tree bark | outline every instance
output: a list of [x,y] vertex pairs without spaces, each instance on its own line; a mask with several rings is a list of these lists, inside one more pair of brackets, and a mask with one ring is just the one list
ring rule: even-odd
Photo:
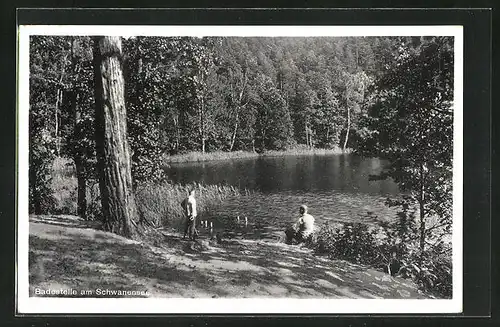
[[124,236],[134,238],[138,232],[137,228],[138,212],[134,197],[131,173],[130,152],[127,136],[126,111],[124,93],[124,79],[121,65],[122,61],[122,55],[121,38],[115,37],[102,36],[94,38],[94,67],[96,114],[96,142],[97,164],[103,216],[104,229]]

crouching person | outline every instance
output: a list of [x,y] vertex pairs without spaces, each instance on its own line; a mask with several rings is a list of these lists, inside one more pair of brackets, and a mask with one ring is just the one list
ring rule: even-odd
[[291,226],[285,231],[286,237],[286,243],[288,244],[301,243],[307,241],[311,237],[314,230],[314,224],[315,220],[313,216],[307,213],[307,206],[301,205],[299,209],[300,216],[297,222]]

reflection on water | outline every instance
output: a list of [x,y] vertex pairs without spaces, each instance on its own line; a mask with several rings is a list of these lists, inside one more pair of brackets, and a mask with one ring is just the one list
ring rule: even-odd
[[397,185],[390,181],[368,181],[368,175],[379,173],[382,167],[382,163],[379,159],[373,158],[369,159],[351,155],[331,155],[327,156],[289,156],[230,160],[195,163],[176,164],[166,170],[167,174],[172,181],[178,183],[201,182],[207,184],[226,184],[258,191],[265,193],[275,193],[285,191],[302,192],[337,191],[374,194],[393,195],[398,193]]
[[[372,212],[382,220],[394,216],[394,211],[383,204],[386,197],[399,193],[397,185],[391,181],[369,181],[369,175],[380,173],[383,163],[377,159],[368,159],[350,155],[330,155],[328,156],[285,156],[281,157],[244,159],[198,163],[186,163],[173,166],[167,170],[168,178],[177,183],[201,182],[207,184],[226,184],[257,191],[252,195],[227,199],[224,203],[210,219],[217,225],[246,237],[264,237],[284,228],[298,217],[299,204],[306,204],[319,224],[329,220],[342,221],[363,221],[367,219],[367,213]],[[250,222],[246,227],[241,222],[246,215]],[[239,225],[235,222],[238,215],[242,218]]]

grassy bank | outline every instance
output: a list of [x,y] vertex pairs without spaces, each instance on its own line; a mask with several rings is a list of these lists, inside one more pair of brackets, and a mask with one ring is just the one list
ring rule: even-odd
[[[180,204],[190,188],[194,188],[196,192],[198,211],[200,218],[207,216],[227,197],[240,195],[240,190],[232,186],[211,185],[193,184],[185,185],[164,183],[160,184],[145,183],[138,186],[135,193],[138,208],[147,220],[158,227],[178,227],[184,218],[182,213]],[[53,208],[51,213],[77,215],[77,180],[75,176],[73,164],[69,159],[58,158],[54,161],[52,173]],[[89,219],[98,219],[101,211],[98,182],[94,180],[89,180],[87,186],[87,210]]]
[[299,147],[286,150],[272,150],[261,153],[246,151],[235,151],[231,152],[219,151],[203,153],[199,152],[190,152],[171,156],[165,155],[164,159],[165,163],[199,162],[209,161],[250,158],[263,157],[295,156],[308,155],[330,155],[335,154],[350,153],[350,150],[343,151],[338,147],[330,149]]
[[29,296],[38,296],[35,289],[87,291],[73,296],[84,297],[122,297],[126,295],[100,296],[95,291],[101,289],[141,292],[125,297],[182,298],[341,298],[362,298],[421,299],[429,297],[417,290],[416,285],[407,279],[394,279],[380,271],[344,261],[315,256],[309,249],[272,242],[245,240],[229,240],[222,245],[202,238],[196,243],[183,241],[178,233],[165,233],[161,242],[156,245],[130,240],[112,233],[94,229],[85,221],[73,216],[31,216],[29,232]]

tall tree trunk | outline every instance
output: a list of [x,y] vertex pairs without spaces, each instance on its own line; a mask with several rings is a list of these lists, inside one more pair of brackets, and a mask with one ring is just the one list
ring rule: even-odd
[[205,153],[205,144],[204,125],[204,103],[203,96],[202,94],[199,112],[199,135],[200,139],[201,151],[203,153]]
[[420,184],[419,197],[418,201],[419,203],[420,231],[420,235],[419,239],[420,243],[420,251],[421,255],[422,255],[425,249],[425,232],[426,228],[425,223],[425,179],[424,167],[423,164],[421,164],[420,169]]
[[124,79],[121,65],[122,61],[122,47],[120,37],[101,36],[94,39],[94,67],[96,114],[96,144],[97,162],[104,228],[109,231],[128,237],[135,237],[138,232],[137,227],[138,213],[133,192],[129,146],[127,136],[126,111],[124,93]]
[[77,180],[78,185],[77,214],[81,217],[85,219],[87,218],[87,200],[86,196],[87,182],[86,170],[84,162],[84,158],[80,155],[76,155],[74,159],[75,161]]
[[35,215],[39,215],[43,213],[42,211],[42,207],[41,203],[42,201],[40,192],[38,186],[41,185],[40,179],[41,173],[40,175],[41,170],[39,166],[35,166],[30,167],[29,172],[29,179],[32,184],[33,182],[33,186],[29,185],[32,191],[30,200],[33,205],[33,211]]
[[330,132],[330,127],[328,124],[327,128],[326,137],[326,143],[327,145],[331,143],[329,142]]
[[[60,109],[59,109],[62,102],[63,90],[59,88],[62,83],[65,72],[65,65],[63,64],[61,68],[61,71],[59,81],[59,86],[57,87],[55,111],[55,132],[56,152],[57,156],[60,156],[60,146],[59,127],[59,122],[58,113]],[[71,51],[73,54],[73,42],[71,45]]]
[[58,89],[57,90],[56,100],[55,111],[55,133],[56,149],[56,153],[59,158],[60,154],[60,147],[59,128],[59,119],[58,115],[60,99],[62,96],[62,91]]
[[230,146],[230,150],[228,151],[233,151],[233,149],[235,142],[238,127],[239,119],[239,108],[237,108],[236,119],[233,133]]
[[[73,157],[75,164],[77,179],[77,215],[85,219],[86,219],[87,215],[86,183],[87,181],[84,153],[81,143],[83,131],[82,130],[80,120],[80,109],[78,105],[79,99],[79,95],[75,83],[73,83],[71,92],[70,93],[70,103],[73,116],[74,126],[73,131],[74,157]],[[76,77],[76,67],[77,59],[74,52],[76,38],[72,36],[71,45],[71,73]]]
[[304,121],[305,134],[306,142],[306,146],[308,147],[310,146],[309,137],[308,130],[307,121]]
[[343,146],[343,150],[345,153],[346,149],[348,140],[350,129],[350,123],[351,125],[350,116],[350,109],[348,104],[347,106],[347,125],[345,138]]
[[75,164],[77,180],[77,215],[85,219],[87,216],[87,203],[86,194],[87,179],[85,163],[84,151],[80,143],[82,138],[82,132],[80,121],[80,114],[78,104],[78,100],[79,98],[76,90],[72,90],[70,96],[71,106],[73,114],[74,125],[73,138],[73,157]]
[[172,119],[173,119],[174,126],[175,130],[175,149],[177,153],[179,151],[180,135],[179,123],[178,116],[173,115]]

